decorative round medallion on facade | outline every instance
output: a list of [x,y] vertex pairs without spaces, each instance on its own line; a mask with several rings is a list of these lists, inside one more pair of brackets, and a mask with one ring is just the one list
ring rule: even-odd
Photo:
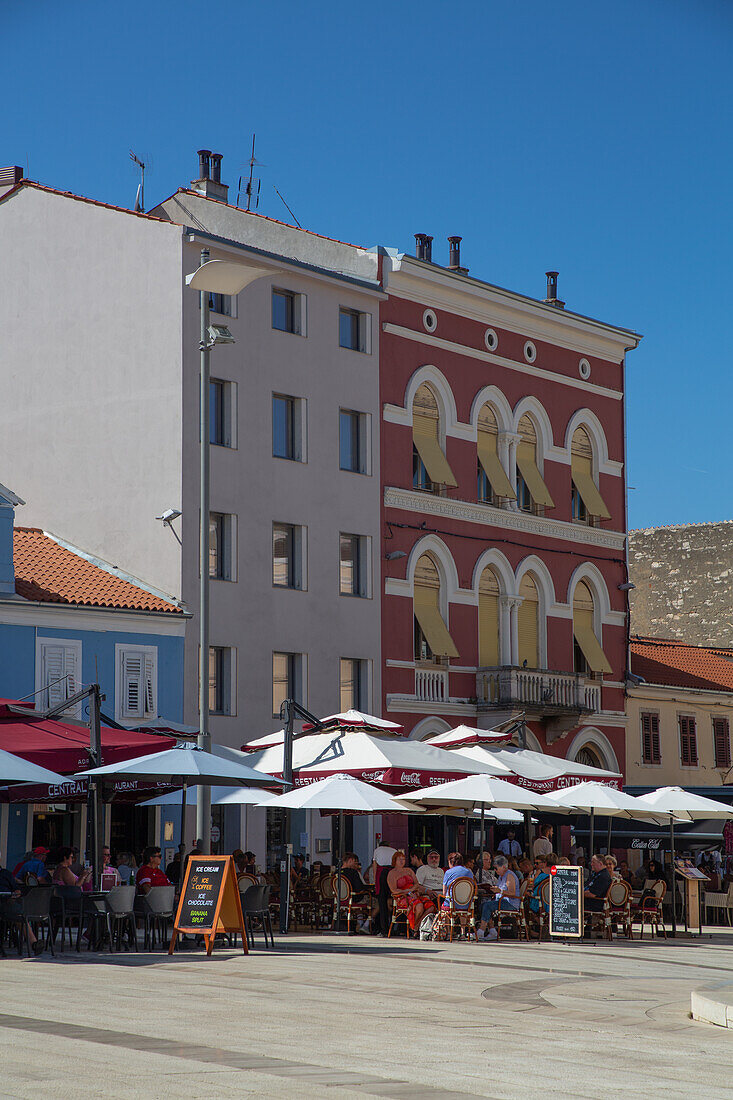
[[423,314],[423,323],[426,330],[431,333],[435,331],[437,327],[437,317],[435,313],[432,309],[426,309]]
[[537,354],[535,345],[531,341],[527,341],[524,346],[524,353],[525,359],[532,364],[536,359]]
[[589,361],[585,358],[581,358],[579,362],[579,368],[578,366],[580,377],[586,381],[590,376],[591,372],[591,367]]
[[485,344],[488,350],[492,352],[496,350],[498,346],[498,337],[496,332],[492,328],[487,328],[484,335]]

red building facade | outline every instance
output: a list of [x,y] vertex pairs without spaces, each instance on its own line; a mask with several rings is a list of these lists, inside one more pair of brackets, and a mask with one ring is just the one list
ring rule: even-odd
[[627,663],[626,516],[624,432],[624,358],[640,341],[636,334],[571,313],[556,298],[555,277],[548,277],[548,300],[538,301],[474,280],[462,269],[455,249],[450,269],[411,256],[385,262],[380,340],[382,524],[382,713],[422,739],[461,723],[488,728],[524,716],[528,747],[591,764],[624,771],[624,679]]

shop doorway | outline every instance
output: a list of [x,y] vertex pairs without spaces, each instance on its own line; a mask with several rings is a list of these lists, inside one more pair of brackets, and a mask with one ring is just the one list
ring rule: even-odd
[[140,865],[143,849],[150,844],[158,843],[154,833],[154,808],[137,806],[131,803],[115,802],[108,805],[107,812],[111,813],[110,836],[111,861],[115,862],[120,852],[128,852],[134,855],[138,865]]
[[49,849],[53,860],[56,856],[59,849],[64,846],[73,847],[74,824],[79,812],[78,808],[69,809],[65,806],[44,805],[33,808],[32,847],[42,846]]

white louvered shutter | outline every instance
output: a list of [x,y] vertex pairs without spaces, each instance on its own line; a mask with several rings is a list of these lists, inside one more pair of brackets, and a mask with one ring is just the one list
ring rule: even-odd
[[153,652],[145,652],[144,659],[144,718],[153,718],[157,717],[157,670],[156,654]]
[[[46,693],[46,703],[48,707],[55,707],[76,693],[80,686],[80,673],[78,667],[78,650],[75,646],[45,643],[42,648],[42,685]],[[78,707],[73,707],[69,713],[77,713]]]
[[130,649],[122,651],[122,700],[123,718],[144,718],[144,668],[145,656],[143,651]]

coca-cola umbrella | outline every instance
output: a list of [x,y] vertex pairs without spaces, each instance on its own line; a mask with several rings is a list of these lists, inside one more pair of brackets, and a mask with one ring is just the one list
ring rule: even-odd
[[664,814],[656,815],[642,800],[610,787],[596,782],[583,782],[559,791],[552,792],[546,796],[551,801],[566,807],[574,808],[583,814],[588,814],[590,819],[589,842],[590,855],[594,855],[594,819],[596,814],[609,819],[609,849],[610,847],[610,820],[615,817],[640,820],[657,824],[664,824],[667,820]]
[[[364,732],[337,732],[329,734],[319,733],[298,737],[293,744],[293,776],[295,786],[302,786],[332,774],[343,773],[392,791],[419,788],[443,783],[460,776],[488,773],[507,775],[510,770],[503,765],[472,761],[455,753],[436,748],[423,742],[391,737],[380,737]],[[284,750],[282,743],[247,755],[247,761],[252,767],[282,777]]]
[[489,730],[468,726],[463,724],[444,732],[427,738],[426,742],[440,748],[449,749],[481,744],[500,746],[511,744],[513,734],[511,730],[507,731],[501,729]]
[[475,762],[503,766],[507,771],[514,774],[517,783],[539,793],[546,793],[578,782],[607,780],[611,785],[618,786],[622,780],[620,774],[609,770],[599,769],[562,758],[511,745],[492,747],[487,744],[473,744],[446,750]]

